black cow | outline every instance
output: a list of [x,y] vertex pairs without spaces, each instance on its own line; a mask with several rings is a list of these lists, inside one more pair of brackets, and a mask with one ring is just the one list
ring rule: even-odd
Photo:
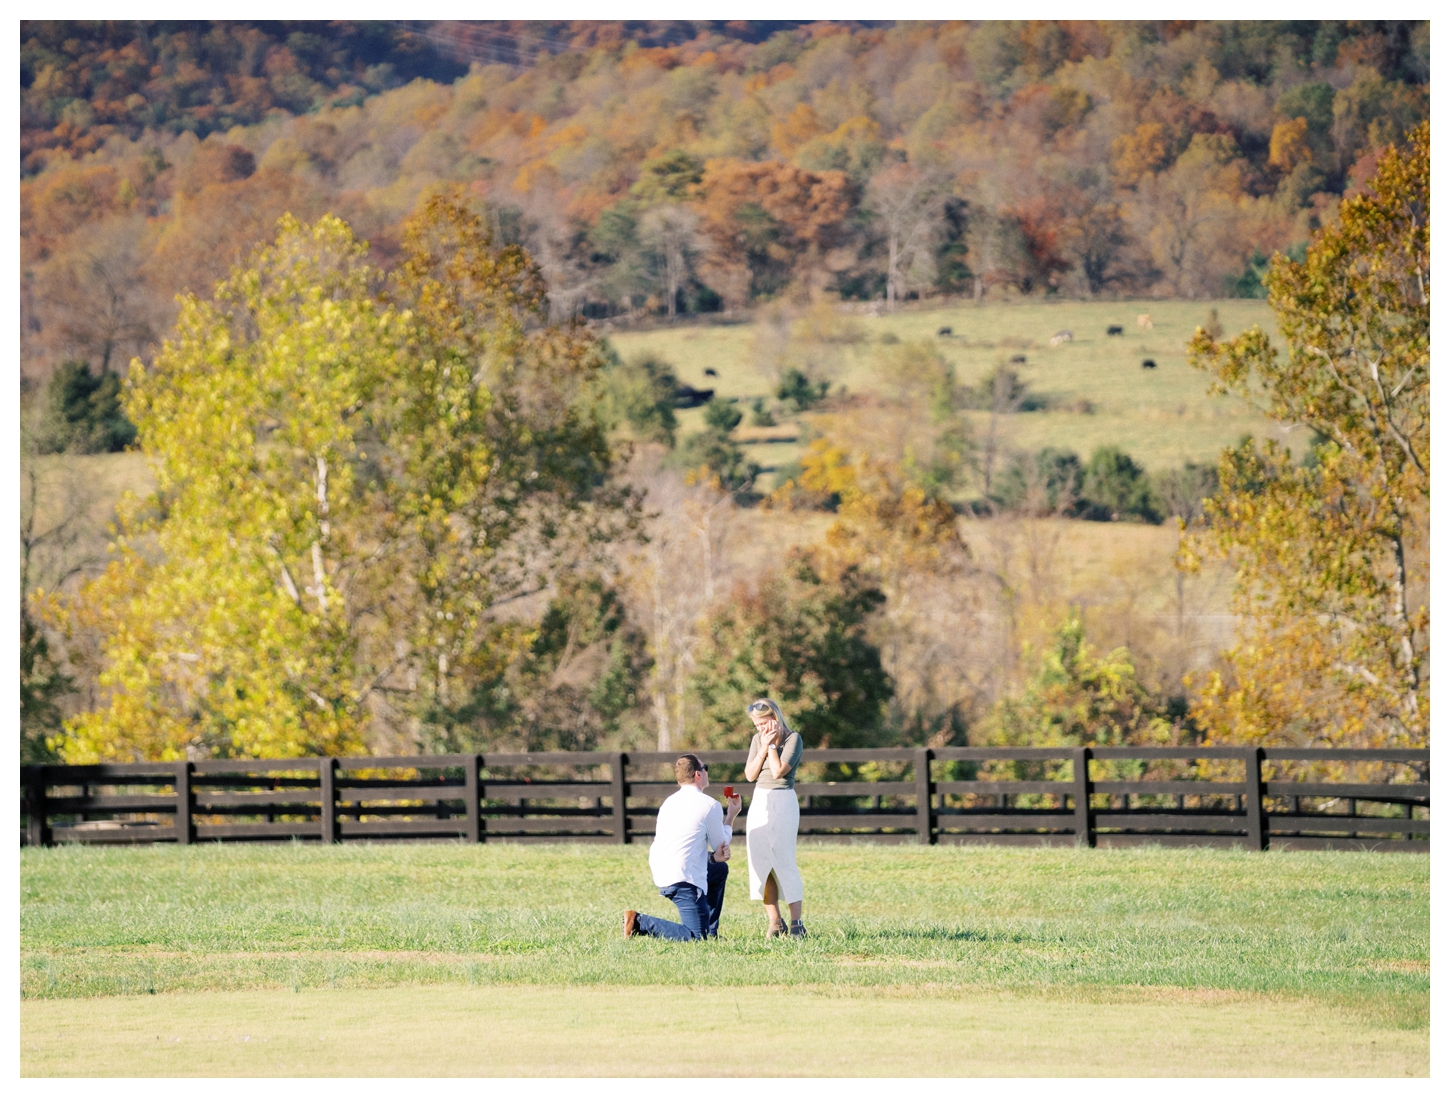
[[699,390],[687,384],[678,387],[674,394],[674,407],[679,408],[692,408],[707,404],[714,396],[716,392],[712,389]]
[[719,377],[718,373],[715,369],[711,368],[706,368],[704,371],[704,375],[708,377]]
[[1156,362],[1151,359],[1143,359],[1141,365],[1143,369],[1156,369]]
[[953,331],[951,327],[941,327],[936,334],[940,337],[948,337],[952,335]]
[[1119,325],[1112,325],[1107,328],[1106,332],[1109,337],[1123,335],[1123,327]]
[[1027,356],[1020,354],[1011,356],[1009,362],[1013,364],[1025,364],[1027,360]]

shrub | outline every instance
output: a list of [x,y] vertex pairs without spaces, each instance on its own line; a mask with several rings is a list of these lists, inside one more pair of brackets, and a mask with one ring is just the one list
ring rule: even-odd
[[975,410],[1007,412],[1044,410],[1050,403],[1045,396],[1032,392],[1027,384],[1011,366],[1000,363],[996,368],[982,377],[975,386],[968,389],[965,396],[966,406]]
[[1073,514],[1079,509],[1084,477],[1083,465],[1077,455],[1071,451],[1047,446],[1033,455],[1022,453],[1013,455],[1006,467],[993,483],[992,499],[1003,509],[1025,511],[1034,515]]
[[1082,491],[1083,517],[1099,521],[1110,521],[1133,517],[1152,523],[1162,522],[1162,516],[1153,497],[1152,486],[1143,469],[1127,454],[1115,446],[1103,446],[1093,452],[1084,471]]
[[600,377],[602,414],[612,429],[626,428],[629,434],[640,440],[659,442],[674,447],[677,421],[673,407],[679,382],[671,365],[650,355],[624,363],[608,343],[603,343],[605,365]]
[[777,389],[777,398],[784,403],[791,405],[798,411],[803,411],[823,400],[829,387],[829,382],[824,380],[813,382],[801,370],[789,367],[783,374]]
[[714,397],[706,404],[704,418],[708,427],[722,434],[729,434],[741,421],[744,415],[733,402]]
[[698,477],[702,471],[719,482],[721,489],[735,494],[739,502],[748,502],[757,498],[750,492],[760,467],[748,460],[740,446],[730,439],[729,432],[741,422],[743,414],[734,403],[713,397],[705,409],[706,429],[689,437],[675,454],[675,461],[693,477]]
[[121,408],[121,383],[118,375],[108,369],[93,375],[85,362],[68,361],[57,370],[46,387],[41,423],[37,432],[37,444],[42,453],[72,452],[89,454],[121,451],[135,440],[136,430]]

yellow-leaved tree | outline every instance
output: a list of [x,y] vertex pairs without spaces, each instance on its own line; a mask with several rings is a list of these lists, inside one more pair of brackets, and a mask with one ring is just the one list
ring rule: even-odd
[[1314,433],[1309,455],[1297,464],[1281,446],[1247,441],[1221,457],[1218,494],[1207,503],[1206,528],[1185,541],[1182,565],[1191,569],[1208,553],[1223,554],[1237,569],[1236,609],[1244,625],[1237,646],[1226,654],[1226,669],[1203,676],[1191,715],[1213,740],[1349,746],[1426,746],[1429,726],[1428,638],[1429,375],[1429,131],[1426,123],[1383,155],[1365,193],[1342,202],[1338,219],[1315,237],[1302,264],[1277,255],[1266,282],[1288,352],[1282,354],[1258,327],[1221,343],[1199,328],[1190,346],[1191,361],[1214,376],[1213,392],[1232,392],[1255,403],[1273,420]]
[[604,488],[611,456],[584,395],[599,356],[578,330],[543,324],[544,284],[531,260],[519,247],[495,247],[480,220],[458,201],[439,195],[407,224],[402,265],[387,278],[366,262],[366,249],[339,218],[328,216],[309,226],[284,216],[276,239],[219,285],[213,303],[186,295],[174,331],[149,369],[133,361],[126,404],[158,484],[152,497],[125,499],[107,571],[69,598],[40,594],[51,617],[96,664],[101,704],[69,721],[56,747],[67,761],[198,756],[283,757],[364,750],[366,745],[435,746],[484,710],[500,664],[531,639],[526,627],[496,620],[496,603],[543,585],[570,535],[621,514],[622,497]]
[[[860,614],[863,638],[880,653],[880,664],[891,681],[885,717],[860,730],[863,736],[888,728],[909,742],[943,744],[964,738],[970,711],[981,691],[963,639],[978,634],[961,623],[981,619],[981,589],[956,513],[945,497],[965,476],[972,445],[964,410],[964,395],[950,364],[928,344],[906,344],[881,356],[879,368],[891,384],[891,397],[844,403],[840,411],[817,416],[815,424],[823,433],[802,454],[800,474],[782,485],[770,499],[773,507],[816,506],[836,510],[837,520],[795,574],[805,575],[805,564],[828,584],[838,584],[845,607],[867,588],[885,597],[878,610]],[[868,686],[875,675],[863,661],[857,673]],[[847,741],[839,730],[831,742]]]

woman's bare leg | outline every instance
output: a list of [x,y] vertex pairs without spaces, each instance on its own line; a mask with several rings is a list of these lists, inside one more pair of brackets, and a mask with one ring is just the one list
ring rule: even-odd
[[799,922],[801,918],[803,901],[797,901],[789,904],[790,914],[793,922]]
[[768,874],[763,891],[764,906],[771,925],[781,922],[779,906],[779,896],[778,883],[773,870]]

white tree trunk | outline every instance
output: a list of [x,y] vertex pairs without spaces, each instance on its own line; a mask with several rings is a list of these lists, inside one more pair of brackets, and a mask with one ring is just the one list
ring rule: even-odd
[[[319,455],[316,459],[316,496],[319,508],[319,519],[320,539],[326,539],[330,533],[327,481],[328,473],[328,466],[325,458]],[[320,612],[326,615],[328,608],[326,585],[326,575],[321,540],[315,540],[311,547],[311,553],[314,577],[313,593],[318,602]]]

